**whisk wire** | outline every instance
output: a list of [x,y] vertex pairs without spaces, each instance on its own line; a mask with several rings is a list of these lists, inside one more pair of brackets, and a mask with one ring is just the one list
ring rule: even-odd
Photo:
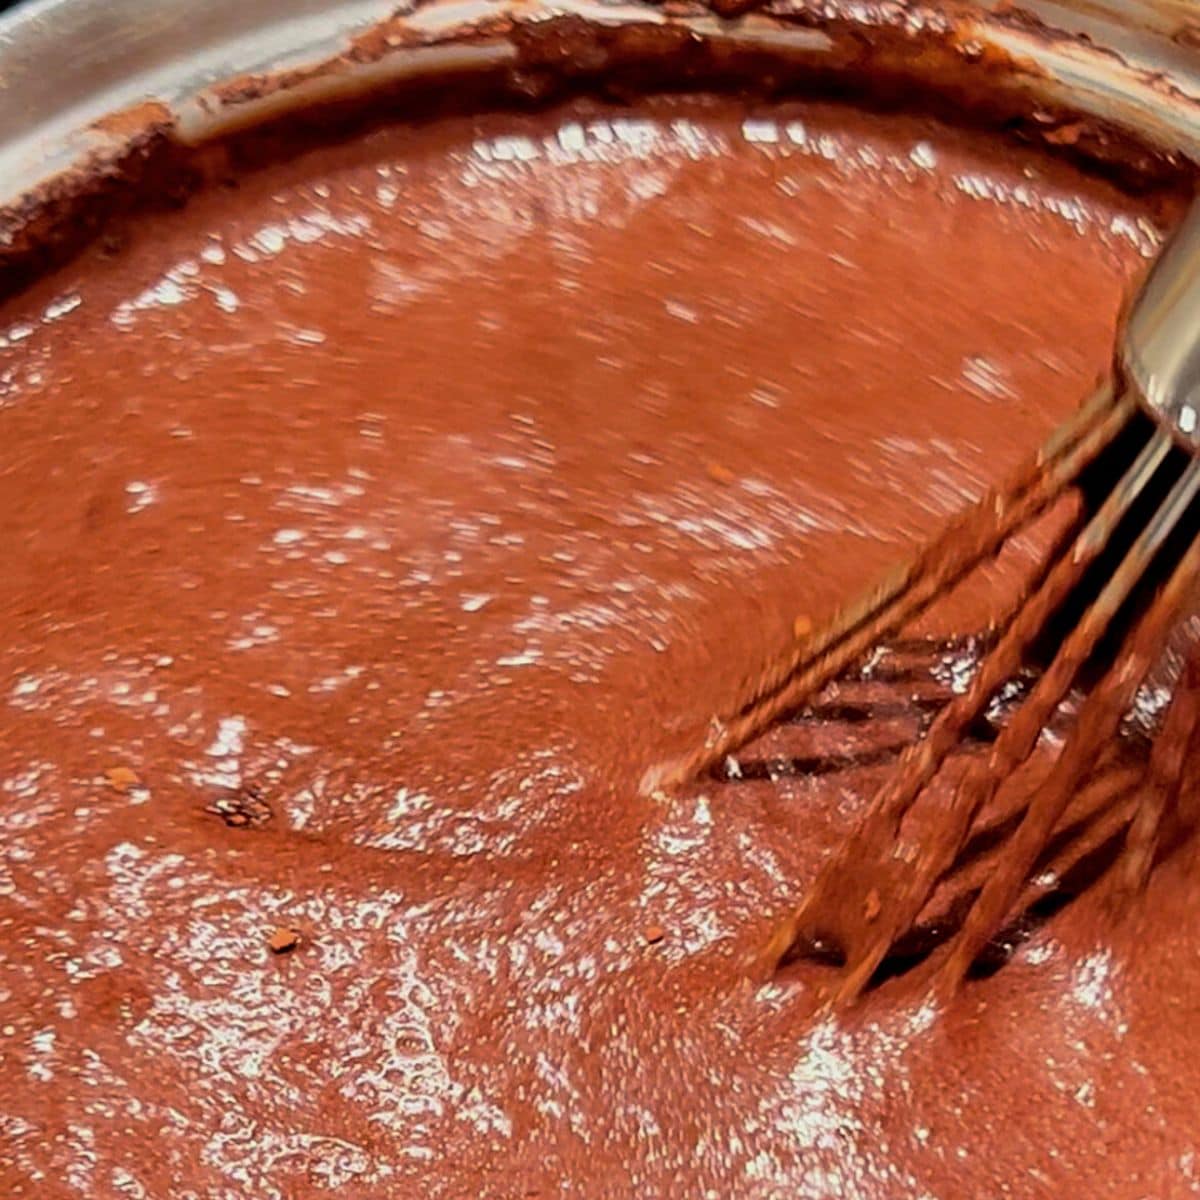
[[[1017,598],[1001,634],[965,691],[945,705],[921,740],[906,751],[897,770],[798,907],[776,927],[759,967],[771,970],[802,946],[841,953],[845,970],[831,1002],[852,1003],[868,985],[892,947],[910,932],[941,879],[953,868],[981,812],[992,803],[1002,783],[1030,758],[1044,730],[1188,513],[1200,489],[1200,462],[1192,461],[1172,484],[1172,437],[1161,429],[1151,436],[1094,513],[1036,582]],[[1042,791],[1018,809],[1018,830],[973,905],[938,978],[940,989],[953,988],[1026,891],[1029,870],[1069,804],[1083,773],[1093,765],[1139,688],[1200,565],[1200,537],[1185,554],[1127,639],[1121,657],[1084,703],[1077,726]],[[1170,490],[1125,550],[1097,596],[1064,635],[1050,663],[996,739],[986,757],[969,765],[932,827],[928,816],[909,831],[904,820],[971,724],[1026,661],[1029,652],[1089,570],[1114,544],[1114,535],[1143,499],[1150,500],[1167,484]],[[1169,791],[1144,810],[1132,796],[1112,805],[1075,839],[1082,844],[1099,829],[1110,837],[1132,822],[1124,871],[1131,886],[1144,877],[1146,857],[1152,857]],[[1106,430],[1097,452],[1128,428],[1129,413],[1118,404],[1123,423]],[[1200,717],[1184,704],[1173,720],[1194,726]],[[1173,777],[1174,765],[1159,755],[1158,771],[1166,781]]]
[[916,557],[894,571],[864,597],[839,611],[813,638],[801,639],[782,658],[755,678],[738,707],[712,721],[713,734],[698,751],[650,768],[642,779],[644,793],[680,784],[711,768],[824,686],[877,642],[913,621],[941,594],[989,557],[996,555],[1011,536],[1051,505],[1128,423],[1136,407],[1129,396],[1119,396],[1106,384],[1003,486],[954,521]]
[[[997,869],[984,886],[939,973],[938,989],[944,993],[955,988],[1011,907],[1041,846],[1062,814],[1081,778],[1094,762],[1099,750],[1113,735],[1155,659],[1200,569],[1200,538],[1195,536],[1148,610],[1137,623],[1121,655],[1100,686],[1092,690],[1082,706],[1073,736],[1068,739],[1047,783],[1035,797]],[[1062,661],[1064,671],[1082,661],[1200,494],[1200,460],[1190,462],[1167,498],[1139,536],[1110,581],[1061,650],[1052,667]]]

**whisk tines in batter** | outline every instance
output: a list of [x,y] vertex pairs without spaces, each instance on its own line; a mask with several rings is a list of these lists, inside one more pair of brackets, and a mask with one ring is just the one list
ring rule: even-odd
[[[893,946],[911,930],[938,884],[948,876],[1001,785],[1031,756],[1048,722],[1072,691],[1084,697],[1046,781],[1026,801],[938,966],[935,985],[943,994],[956,988],[988,942],[1018,908],[1036,865],[1076,794],[1115,735],[1200,578],[1200,210],[1197,205],[1152,271],[1123,325],[1115,384],[1106,385],[1009,480],[956,519],[920,553],[859,602],[844,609],[756,676],[739,703],[714,722],[705,746],[646,774],[647,790],[682,782],[718,764],[912,621],[1074,488],[1085,494],[1082,518],[1033,575],[1000,619],[998,637],[963,692],[947,701],[919,742],[914,743],[798,907],[780,922],[761,958],[771,968],[805,945],[832,952],[845,963],[833,1001],[850,1003],[866,988]],[[1125,896],[1145,882],[1166,819],[1176,803],[1186,748],[1200,740],[1200,672],[1192,668],[1168,707],[1135,804],[1121,806],[1125,845],[1116,868],[1116,892]],[[921,813],[923,798],[948,758],[1003,687],[1042,652],[1048,663],[984,756],[972,762],[936,813]]]

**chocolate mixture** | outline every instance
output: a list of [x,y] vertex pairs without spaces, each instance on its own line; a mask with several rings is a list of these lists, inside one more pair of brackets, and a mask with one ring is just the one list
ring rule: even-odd
[[1200,1188],[1195,1132],[1200,1023],[1200,917],[1182,860],[1171,859],[1121,925],[1088,893],[1033,933],[1006,967],[935,1013],[902,976],[876,989],[853,1020],[813,1022],[807,1001],[826,969],[810,963],[759,987],[744,966],[860,812],[934,692],[954,687],[989,611],[985,592],[949,606],[895,673],[886,714],[865,722],[843,704],[790,733],[790,770],[754,770],[658,799],[638,793],[646,766],[681,749],[795,620],[858,590],[1040,441],[1108,367],[1120,299],[1159,241],[1151,208],[1042,154],[920,120],[807,102],[757,108],[732,99],[678,98],[397,125],[254,172],[140,225],[126,248],[98,247],[0,312],[0,510],[7,569],[0,576],[0,787],[0,1190],[5,1196],[350,1197],[1184,1196]]

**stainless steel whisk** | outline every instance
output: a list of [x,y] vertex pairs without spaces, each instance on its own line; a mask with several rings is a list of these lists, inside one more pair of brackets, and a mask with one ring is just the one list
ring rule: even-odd
[[[1026,586],[999,624],[1000,634],[965,690],[945,703],[921,740],[908,748],[889,780],[798,907],[778,924],[761,962],[771,969],[802,944],[834,948],[846,965],[833,1001],[851,1002],[863,991],[897,940],[910,931],[938,883],[951,872],[982,811],[1010,775],[1031,755],[1046,724],[1074,687],[1087,693],[1049,776],[1028,802],[937,970],[937,988],[952,991],[1017,905],[1033,867],[1074,795],[1129,709],[1200,575],[1200,199],[1156,262],[1123,321],[1112,383],[1101,388],[1006,485],[992,491],[865,597],[796,642],[786,657],[751,680],[739,704],[715,720],[704,747],[646,773],[646,791],[680,784],[720,763],[917,616],[1105,461],[1126,454],[1118,479],[1093,500],[1089,516]],[[1116,887],[1125,894],[1141,887],[1151,866],[1164,820],[1175,798],[1185,752],[1200,727],[1200,695],[1194,678],[1175,692],[1152,753],[1140,799],[1128,820]],[[1050,661],[983,758],[971,764],[936,819],[904,823],[966,731],[1051,632],[1061,639]],[[1104,638],[1118,640],[1098,680],[1085,675]],[[1104,575],[1093,595],[1081,588],[1099,569]]]

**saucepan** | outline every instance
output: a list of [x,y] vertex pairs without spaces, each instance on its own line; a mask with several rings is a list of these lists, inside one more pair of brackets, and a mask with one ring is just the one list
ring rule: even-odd
[[[88,0],[28,0],[0,18],[0,204],[5,210],[0,242],[12,249],[35,219],[68,222],[76,219],[62,199],[82,167],[99,173],[145,144],[149,126],[157,139],[191,145],[231,128],[267,120],[284,109],[439,72],[510,72],[513,88],[535,90],[553,73],[548,54],[529,65],[532,33],[554,27],[598,46],[598,64],[615,44],[635,48],[641,74],[653,80],[657,64],[686,41],[698,63],[725,70],[728,52],[739,53],[746,71],[776,61],[796,75],[887,71],[897,86],[971,86],[976,96],[992,90],[1015,110],[1014,95],[1035,122],[1042,104],[1048,121],[1067,109],[1182,158],[1200,162],[1200,11],[1193,0],[962,0],[902,0],[867,6],[830,0],[673,0],[659,4],[603,0],[557,0],[553,3],[437,0],[396,9],[396,0]],[[862,26],[873,25],[877,61],[864,62]]]

